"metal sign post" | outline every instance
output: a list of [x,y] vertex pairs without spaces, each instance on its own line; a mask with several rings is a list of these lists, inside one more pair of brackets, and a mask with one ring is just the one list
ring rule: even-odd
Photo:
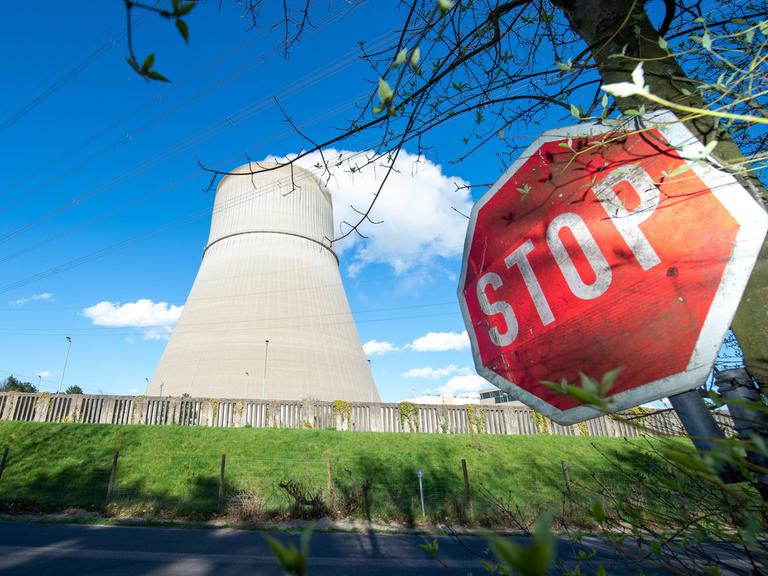
[[419,484],[420,500],[422,516],[425,516],[425,507],[424,500],[423,485],[422,481],[423,477],[423,473],[421,469],[417,472]]

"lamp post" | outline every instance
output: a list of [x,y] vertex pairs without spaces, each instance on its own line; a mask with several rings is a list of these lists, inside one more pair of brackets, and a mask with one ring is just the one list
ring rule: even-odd
[[60,382],[56,393],[60,393],[62,388],[66,369],[72,341],[71,337],[67,336],[66,339],[68,343],[63,369],[61,375]]
[[268,338],[265,342],[265,353],[264,368],[262,386],[262,390],[261,399],[264,400],[265,398],[265,390],[267,374],[268,349],[269,345],[269,341]]

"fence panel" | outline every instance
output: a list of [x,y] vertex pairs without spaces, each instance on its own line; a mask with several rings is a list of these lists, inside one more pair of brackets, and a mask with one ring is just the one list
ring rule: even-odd
[[[407,433],[413,432],[458,434],[479,433],[496,435],[539,434],[535,412],[527,408],[499,405],[413,405],[405,414],[400,404],[368,403],[350,403],[348,413],[333,402],[219,399],[139,397],[0,392],[0,419],[29,421],[167,425],[229,427],[343,429],[341,430]],[[621,436],[634,437],[647,432],[666,435],[680,435],[685,432],[674,411],[649,411],[643,414],[627,413],[618,418],[600,417],[586,421],[582,426],[561,426],[548,421],[547,432],[557,435],[580,435],[584,425],[589,436]],[[715,418],[728,435],[733,434],[731,419],[727,413],[716,413]]]

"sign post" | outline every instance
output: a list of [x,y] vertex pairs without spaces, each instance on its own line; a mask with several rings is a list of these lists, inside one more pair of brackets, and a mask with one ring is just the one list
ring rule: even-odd
[[541,383],[547,381],[579,383],[581,372],[599,381],[606,373],[622,368],[605,398],[611,410],[620,410],[699,387],[708,375],[753,267],[768,226],[768,216],[734,178],[705,160],[708,151],[670,112],[658,111],[624,125],[585,124],[543,133],[474,206],[468,230],[458,294],[478,373],[506,392],[564,426],[597,416],[602,413]]

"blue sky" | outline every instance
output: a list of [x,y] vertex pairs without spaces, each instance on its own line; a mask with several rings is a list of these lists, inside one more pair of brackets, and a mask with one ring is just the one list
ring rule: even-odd
[[[0,378],[12,373],[53,390],[58,386],[69,335],[73,341],[64,386],[78,384],[88,392],[141,393],[163,350],[165,330],[140,326],[144,323],[171,323],[191,287],[207,237],[213,194],[201,192],[209,179],[196,165],[195,157],[224,169],[243,163],[245,152],[253,159],[298,152],[307,144],[288,127],[271,98],[277,95],[297,123],[316,139],[327,138],[373,89],[371,70],[358,60],[360,39],[375,47],[386,42],[402,17],[389,2],[335,3],[332,11],[315,14],[315,25],[285,59],[280,51],[280,33],[267,27],[250,31],[236,4],[224,1],[220,15],[215,4],[198,6],[189,17],[190,45],[186,47],[171,23],[139,16],[134,40],[139,57],[154,50],[157,69],[174,81],[170,84],[144,82],[126,67],[122,1],[52,3],[43,10],[23,2],[8,7],[0,27],[0,47],[9,57],[0,94],[0,141],[3,169],[0,176]],[[454,183],[492,182],[502,170],[492,150],[455,166],[447,163],[462,150],[460,126],[433,134],[440,144],[415,178],[405,178],[376,215],[386,223],[366,232],[371,238],[343,248],[341,266],[350,302],[383,399],[390,401],[450,385],[458,392],[478,389],[455,293],[466,222],[450,206],[467,211],[472,204],[468,191],[456,192]],[[369,138],[344,143],[344,150],[361,151],[375,143]],[[334,201],[338,211],[349,198],[342,189]],[[413,195],[419,198],[421,214],[414,218]]]
[[[168,329],[154,324],[171,325],[191,288],[207,238],[213,194],[202,192],[210,178],[197,167],[195,157],[224,170],[244,163],[246,152],[253,160],[296,153],[307,144],[285,122],[272,98],[276,95],[298,125],[316,140],[328,139],[375,87],[371,70],[357,58],[361,39],[373,47],[386,45],[403,16],[391,1],[335,2],[331,11],[315,14],[314,25],[286,59],[281,52],[280,31],[265,27],[247,32],[248,24],[235,2],[206,3],[189,16],[190,44],[186,46],[171,23],[138,15],[134,43],[140,57],[154,50],[157,70],[174,80],[171,84],[146,83],[127,67],[123,2],[109,1],[34,4],[19,2],[6,6],[0,28],[0,48],[6,57],[0,108],[0,378],[12,373],[54,391],[59,383],[69,335],[73,341],[64,386],[79,384],[87,393],[140,393],[161,355]],[[383,399],[388,402],[429,391],[472,392],[482,385],[475,374],[455,294],[466,222],[452,208],[466,212],[484,189],[457,191],[456,184],[492,182],[504,171],[495,154],[501,141],[457,164],[448,163],[464,151],[460,123],[432,132],[433,153],[414,173],[410,156],[405,156],[399,185],[391,187],[374,215],[385,223],[363,231],[370,237],[341,247],[341,268],[353,312]],[[375,175],[362,175],[352,187],[342,177],[333,184],[338,221],[358,190],[375,185]],[[552,124],[506,131],[521,142],[553,125],[571,123],[567,118],[551,118]],[[360,152],[375,144],[371,136],[343,143],[343,150]],[[263,20],[274,21],[269,2]]]

